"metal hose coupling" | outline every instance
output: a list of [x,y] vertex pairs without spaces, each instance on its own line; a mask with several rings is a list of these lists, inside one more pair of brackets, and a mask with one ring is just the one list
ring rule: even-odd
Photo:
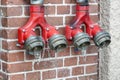
[[77,50],[82,50],[84,46],[85,47],[88,47],[90,44],[90,36],[89,38],[88,34],[81,32],[83,33],[79,33],[74,36],[74,40],[73,38],[75,48],[79,49]]
[[31,4],[41,4],[42,5],[44,0],[31,0],[31,2],[30,0]]
[[53,35],[50,39],[49,37],[49,45],[50,49],[55,50],[57,52],[63,51],[67,46],[66,38],[62,35],[56,34],[57,35]]
[[84,5],[82,6],[87,6],[88,4],[88,0],[76,0],[76,2],[80,4],[81,6]]
[[95,37],[94,36],[94,41],[97,47],[98,46],[99,48],[103,48],[106,47],[110,44],[111,40],[111,38],[108,32],[103,31],[98,33],[97,33]]
[[43,37],[37,36],[32,36],[28,38],[25,43],[25,47],[28,53],[28,54],[32,55],[36,56],[34,55],[39,55],[42,50],[43,50],[44,46],[44,42],[42,38]]

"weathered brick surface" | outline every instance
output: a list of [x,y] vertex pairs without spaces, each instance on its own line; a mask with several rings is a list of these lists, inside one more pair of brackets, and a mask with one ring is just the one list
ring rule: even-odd
[[56,78],[56,70],[50,70],[48,71],[44,71],[42,74],[42,80],[51,79]]
[[[0,8],[1,9],[3,14],[1,24],[2,22],[2,30],[0,30],[0,38],[2,38],[2,51],[0,54],[0,66],[1,73],[0,75],[2,76],[3,80],[45,80],[49,79],[60,80],[97,80],[97,75],[91,75],[91,73],[97,73],[97,64],[95,65],[92,64],[98,63],[98,56],[97,54],[98,50],[96,46],[92,45],[88,47],[87,51],[86,62],[80,51],[76,51],[73,47],[72,42],[68,42],[68,46],[63,52],[55,53],[54,51],[46,49],[41,55],[42,59],[38,60],[41,62],[36,62],[34,56],[26,54],[24,51],[24,48],[20,48],[15,45],[19,42],[17,40],[18,36],[17,31],[18,28],[24,26],[27,22],[29,18],[30,15],[29,10],[30,0],[0,0],[1,4]],[[58,32],[61,34],[65,35],[65,25],[66,25],[70,24],[72,19],[74,19],[75,9],[75,0],[46,0],[44,1],[45,5],[45,16],[46,20],[50,25],[57,26],[58,28]],[[90,8],[89,12],[92,13],[91,18],[94,22],[98,22],[99,20],[99,15],[96,14],[99,12],[99,6],[95,4],[90,4]],[[90,3],[96,3],[92,0],[90,0]],[[88,65],[88,64],[93,66],[82,66],[84,65]],[[92,40],[90,44],[94,44]],[[37,34],[40,31],[36,31]],[[10,72],[10,75],[6,74]],[[85,77],[84,74],[88,74]],[[4,72],[5,74],[2,73]],[[87,76],[90,75],[92,76]],[[79,77],[82,76],[84,77]]]
[[86,64],[97,63],[98,61],[98,56],[96,55],[94,56],[86,56],[86,60],[84,60],[84,56],[79,57],[79,64]]
[[63,67],[63,60],[61,59],[57,59],[55,60],[43,61],[42,61],[39,63],[35,63],[34,66],[35,70],[38,70],[41,69],[39,70],[43,69],[47,69],[59,67]]
[[70,6],[58,6],[57,9],[57,14],[63,15],[64,14],[69,14],[70,12]]
[[97,65],[93,65],[92,66],[88,66],[87,65],[86,70],[87,75],[89,73],[93,73],[97,72]]
[[79,77],[79,80],[90,80],[90,79],[94,80],[98,80],[98,79],[97,75],[93,75],[89,76]]
[[58,76],[57,74],[58,78],[63,77],[71,76],[70,75],[70,70],[66,68],[62,68],[64,69],[58,69]]
[[74,75],[80,75],[84,74],[84,67],[75,67],[73,68],[72,69],[72,75],[76,76]]
[[41,80],[40,77],[41,77],[40,72],[34,72],[30,73],[27,73],[26,76],[26,80]]
[[0,54],[1,58],[3,61],[12,62],[20,61],[24,61],[24,53],[23,52],[20,52],[16,53],[2,53]]
[[18,74],[14,75],[10,75],[9,77],[9,80],[24,80],[24,74]]
[[26,1],[22,0],[1,0],[1,4],[4,5],[22,5],[25,4],[23,5],[29,4],[29,0],[24,0]]
[[22,7],[3,7],[2,9],[4,16],[4,17],[15,16],[21,16],[22,14]]
[[23,62],[25,63],[20,63],[8,64],[4,63],[2,64],[2,68],[4,72],[12,73],[21,72],[31,71],[32,69],[32,63],[30,62]]
[[77,80],[77,78],[68,78],[65,80]]
[[64,63],[66,64],[63,66],[70,66],[77,65],[77,57],[73,57],[71,58],[66,58]]

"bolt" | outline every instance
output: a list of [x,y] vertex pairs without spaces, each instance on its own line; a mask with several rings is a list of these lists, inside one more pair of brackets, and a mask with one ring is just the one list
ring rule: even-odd
[[49,31],[49,28],[46,28],[47,31]]
[[35,29],[32,30],[35,31]]
[[24,40],[21,42],[24,43]]
[[70,37],[70,40],[72,40],[72,37]]
[[25,32],[25,29],[21,30],[24,32]]
[[69,27],[72,29],[73,29],[73,27]]
[[56,31],[57,30],[60,28],[56,27]]

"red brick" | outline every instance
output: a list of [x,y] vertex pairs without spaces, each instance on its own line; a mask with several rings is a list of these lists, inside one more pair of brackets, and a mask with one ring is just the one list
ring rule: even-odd
[[98,9],[99,11],[98,7],[99,9],[98,5],[90,5],[89,12],[92,13],[98,13]]
[[98,52],[98,48],[94,45],[92,45],[88,47],[87,50],[88,55],[89,54],[93,53],[97,53]]
[[97,15],[92,15],[94,16],[91,15],[90,17],[92,21],[94,21],[96,24],[99,20],[99,16]]
[[0,71],[1,69],[2,62],[0,60]]
[[87,76],[79,77],[79,80],[98,80],[98,76],[96,75],[90,75],[92,76]]
[[70,6],[58,6],[57,9],[57,14],[69,14],[70,12]]
[[77,50],[73,47],[71,47],[71,54],[74,55],[80,55],[81,53],[81,52]]
[[74,57],[70,58],[66,58],[64,63],[65,65],[63,66],[70,66],[77,65],[77,57]]
[[75,75],[80,75],[84,74],[84,68],[82,67],[75,67],[73,68],[72,69],[72,73],[73,77]]
[[55,6],[45,6],[45,14],[47,15],[50,14],[48,15],[52,14],[55,14]]
[[65,80],[77,80],[77,78],[68,78]]
[[24,61],[24,53],[23,52],[19,52],[17,53],[1,53],[1,59],[8,62],[13,62],[20,61]]
[[35,59],[33,55],[27,54],[25,54],[25,59],[28,60],[34,60]]
[[3,52],[0,52],[0,59],[4,61],[7,61],[7,53]]
[[59,33],[63,35],[65,35],[65,27],[60,27],[58,30]]
[[66,48],[64,51],[57,53],[57,57],[69,56],[70,54],[70,47]]
[[86,72],[87,74],[92,73],[96,73],[98,68],[97,69],[97,65],[93,65],[91,66],[87,66],[86,68]]
[[22,7],[3,7],[2,9],[4,16],[4,17],[13,16],[21,16],[22,14]]
[[[15,45],[19,43],[16,41],[2,41],[2,46],[3,44],[2,48],[6,50],[21,50],[21,48]],[[11,45],[12,45],[12,46],[11,47]]]
[[50,70],[48,71],[44,71],[42,74],[43,79],[42,77],[43,80],[49,79],[56,78],[56,71],[54,70]]
[[[0,28],[0,37],[2,37],[2,30]],[[1,24],[1,23],[0,22],[0,24]]]
[[[44,9],[45,10],[44,14],[46,15],[55,14],[55,6],[45,6]],[[30,15],[29,6],[25,6],[24,9],[25,7],[24,12],[24,13],[27,17],[28,16]]]
[[21,63],[7,64],[3,63],[2,65],[3,71],[10,73],[20,72],[31,71],[32,69],[32,63],[30,62],[25,62]]
[[17,29],[3,29],[2,32],[2,37],[6,39],[15,39],[19,36],[18,35],[17,33],[18,33]]
[[72,6],[72,14],[75,14],[76,12],[76,6]]
[[40,77],[40,72],[33,72],[31,73],[27,73],[26,76],[26,80],[42,80],[40,79],[41,75]]
[[22,5],[25,4],[23,5],[29,4],[29,1],[31,0],[1,0],[1,4],[4,5]]
[[86,80],[98,80],[98,75],[93,75],[91,76],[86,76]]
[[8,80],[17,80],[15,79],[20,80],[24,80],[24,74],[19,74],[15,75],[10,75],[9,77],[10,79]]
[[48,58],[55,57],[55,52],[52,50],[48,49],[47,48],[43,54],[42,52],[42,58]]
[[79,80],[87,80],[86,77],[87,76],[83,76],[79,77]]
[[25,6],[24,9],[24,13],[26,16],[30,16],[30,10],[29,6]]
[[64,69],[58,69],[58,78],[62,77],[66,77],[70,76],[70,70],[66,68],[62,68]]
[[63,67],[63,60],[62,59],[58,59],[56,60],[52,60],[46,61],[42,61],[39,63],[35,63],[34,66],[35,70],[48,69],[58,67]]
[[74,16],[67,16],[65,19],[65,24],[68,25],[71,23],[74,18]]
[[4,72],[8,72],[7,69],[7,64],[5,63],[1,63],[2,65],[2,71]]
[[55,26],[59,25],[63,25],[63,18],[61,17],[46,17],[47,22],[52,25]]
[[24,61],[24,52],[19,52],[17,53],[8,53],[8,61],[10,62],[23,61]]
[[75,5],[76,1],[77,0],[65,0],[65,3],[69,4],[73,4],[74,3]]
[[7,75],[4,73],[0,72],[0,79],[3,80],[8,80],[8,75]]
[[61,4],[62,2],[62,0],[45,0],[45,2],[43,3],[47,4],[51,3],[52,4]]
[[28,19],[29,18],[2,18],[2,26],[5,27],[19,27],[23,26],[27,23]]
[[98,61],[98,56],[96,55],[94,56],[86,56],[86,60],[85,62],[84,57],[79,57],[80,59],[79,64],[84,64],[97,63]]

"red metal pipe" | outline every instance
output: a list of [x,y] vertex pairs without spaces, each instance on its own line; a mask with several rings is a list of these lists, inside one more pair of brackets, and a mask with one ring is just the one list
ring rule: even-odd
[[[69,40],[71,40],[71,37],[75,37],[73,36],[79,32],[83,32],[83,30],[79,27],[83,24],[85,24],[86,32],[86,34],[87,32],[92,39],[94,35],[95,36],[99,31],[100,33],[101,29],[98,24],[95,24],[90,18],[88,10],[89,10],[89,6],[80,6],[78,3],[76,6],[76,15],[72,22],[71,23],[71,24],[66,26],[66,38]],[[74,35],[71,34],[74,33]]]
[[52,26],[47,23],[44,17],[44,6],[35,5],[31,5],[30,8],[30,17],[27,23],[28,24],[26,24],[18,29],[18,41],[21,46],[22,47],[23,47],[26,40],[27,39],[31,36],[36,36],[36,33],[35,35],[34,29],[36,26],[40,26],[42,30],[42,36],[45,42],[46,40],[47,42],[48,38],[49,38],[56,34],[59,34],[58,31],[56,31],[55,27]]

